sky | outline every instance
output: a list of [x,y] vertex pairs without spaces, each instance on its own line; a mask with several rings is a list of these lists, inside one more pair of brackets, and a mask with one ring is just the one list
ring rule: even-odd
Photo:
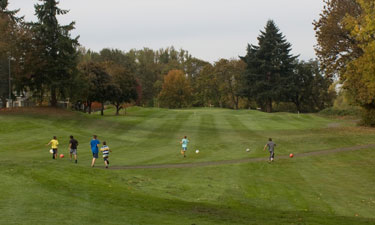
[[[59,8],[70,10],[68,14],[57,17],[62,25],[75,21],[76,29],[72,32],[72,36],[80,36],[79,41],[82,46],[95,51],[99,51],[104,48],[115,48],[125,51],[147,47],[155,50],[172,46],[178,49],[188,50],[191,55],[197,58],[211,62],[214,62],[222,58],[230,59],[245,55],[247,44],[257,44],[257,38],[269,19],[273,20],[286,38],[288,42],[292,44],[292,54],[299,55],[301,60],[308,60],[315,57],[314,46],[316,42],[315,34],[312,23],[314,19],[319,19],[319,14],[323,8],[323,0],[105,0],[60,0]],[[9,9],[20,9],[19,16],[25,16],[26,21],[36,21],[34,14],[34,5],[41,2],[37,0],[9,0]]]

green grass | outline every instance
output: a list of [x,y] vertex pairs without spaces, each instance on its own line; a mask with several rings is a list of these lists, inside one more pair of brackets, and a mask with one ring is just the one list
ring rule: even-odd
[[[375,224],[375,180],[374,149],[287,159],[277,159],[279,155],[284,155],[375,143],[375,129],[356,127],[353,121],[327,118],[310,114],[302,115],[283,113],[266,114],[256,111],[237,111],[218,109],[196,109],[176,110],[154,109],[133,107],[127,110],[127,116],[113,116],[114,110],[107,110],[104,117],[74,113],[47,113],[0,114],[0,154],[0,224],[189,224],[371,224]],[[170,169],[103,170],[103,161],[99,158],[96,168],[90,168],[91,156],[89,144],[92,134],[97,134],[102,141],[106,140],[113,151],[111,155],[111,166],[206,162],[236,159],[265,157],[265,161],[228,165]],[[45,145],[55,134],[60,142],[59,153],[68,154],[68,137],[72,133],[80,143],[78,150],[79,163],[75,165],[66,158],[53,161]],[[267,153],[262,150],[269,136],[276,142],[276,162],[271,164],[266,163]],[[181,158],[179,141],[185,134],[191,140],[186,159]],[[193,152],[199,148],[199,155]],[[248,154],[246,148],[251,150]]]

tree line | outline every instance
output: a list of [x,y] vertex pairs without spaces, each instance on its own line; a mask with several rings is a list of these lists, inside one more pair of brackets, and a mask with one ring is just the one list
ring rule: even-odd
[[60,100],[69,99],[77,109],[90,113],[92,102],[100,102],[102,115],[105,103],[114,105],[118,114],[125,102],[142,106],[175,108],[192,107],[218,107],[236,109],[258,108],[265,112],[282,111],[316,112],[332,105],[336,93],[332,88],[332,78],[326,74],[317,60],[301,61],[291,54],[291,45],[272,20],[267,21],[266,25],[259,35],[257,44],[248,45],[247,54],[236,59],[221,59],[212,63],[193,57],[188,51],[172,47],[156,50],[146,48],[139,50],[133,49],[127,52],[117,49],[103,49],[98,52],[86,49],[79,45],[79,38],[70,36],[74,26],[74,22],[67,25],[60,25],[56,17],[69,12],[58,8],[58,3],[54,0],[40,0],[40,4],[35,4],[35,10],[38,20],[34,22],[27,22],[21,17],[17,17],[17,11],[8,11],[8,0],[0,0],[0,30],[5,32],[0,32],[0,79],[0,97],[4,104],[9,94],[7,84],[3,81],[7,80],[7,62],[11,60],[12,65],[13,84],[12,88],[20,93],[32,93],[32,97],[41,104],[48,100],[53,107]]

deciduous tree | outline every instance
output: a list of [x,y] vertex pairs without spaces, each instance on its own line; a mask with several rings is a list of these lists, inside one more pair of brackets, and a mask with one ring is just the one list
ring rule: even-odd
[[344,20],[347,14],[355,18],[359,16],[362,11],[360,6],[356,0],[324,0],[325,6],[320,16],[319,20],[313,22],[314,28],[316,32],[317,44],[315,50],[321,65],[325,71],[326,76],[339,76],[344,73],[348,62],[361,56],[363,53],[362,49],[358,46],[358,40],[350,34],[349,30],[345,28],[345,24]]
[[133,101],[137,100],[137,92],[136,88],[138,84],[133,74],[123,66],[108,62],[106,66],[107,70],[111,77],[112,83],[109,92],[109,100],[116,108],[116,115],[119,115],[119,111],[121,110],[124,103],[129,103]]
[[347,15],[345,19],[346,28],[350,33],[351,37],[356,40],[357,43],[363,54],[355,59],[347,63],[347,66],[345,72],[342,77],[344,83],[344,87],[352,97],[354,101],[364,109],[363,122],[366,125],[375,126],[375,2],[372,0],[357,0],[362,10],[360,16]]
[[159,95],[159,100],[162,107],[175,108],[181,108],[189,106],[191,103],[191,87],[189,82],[186,76],[183,71],[179,70],[172,70],[165,76],[163,85],[162,90]]
[[241,89],[243,89],[244,80],[243,78],[246,67],[246,65],[243,61],[237,60],[230,60],[222,59],[215,63],[214,68],[214,73],[215,77],[219,83],[219,90],[223,99],[221,100],[229,105],[227,107],[238,109],[239,107],[239,101],[241,94]]

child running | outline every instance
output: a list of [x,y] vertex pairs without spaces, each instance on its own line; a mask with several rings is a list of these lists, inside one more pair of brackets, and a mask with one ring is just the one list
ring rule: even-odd
[[52,159],[57,159],[57,155],[59,142],[58,141],[56,136],[53,136],[53,139],[47,144],[48,145],[46,146],[51,145],[51,147],[53,151]]
[[103,145],[100,149],[100,150],[103,154],[103,157],[106,168],[108,168],[109,162],[108,157],[109,159],[109,152],[112,152],[108,146],[106,145],[106,141],[103,141]]
[[182,148],[181,153],[185,159],[186,156],[185,153],[187,150],[187,146],[189,142],[189,139],[188,141],[187,136],[183,136],[185,137],[180,141],[180,144],[182,144]]
[[276,145],[272,140],[272,138],[269,138],[269,140],[265,146],[264,145],[264,150],[266,150],[267,146],[270,154],[269,161],[269,162],[273,162],[274,160],[274,149]]
[[97,138],[97,135],[93,135],[93,139],[90,142],[91,150],[93,155],[92,164],[91,162],[91,167],[94,167],[96,159],[98,158],[98,154],[99,150],[98,152],[99,149],[98,149],[100,142]]
[[74,155],[76,165],[77,163],[77,151],[78,141],[75,139],[74,138],[71,134],[70,137],[69,146],[70,160],[72,160],[72,155]]

